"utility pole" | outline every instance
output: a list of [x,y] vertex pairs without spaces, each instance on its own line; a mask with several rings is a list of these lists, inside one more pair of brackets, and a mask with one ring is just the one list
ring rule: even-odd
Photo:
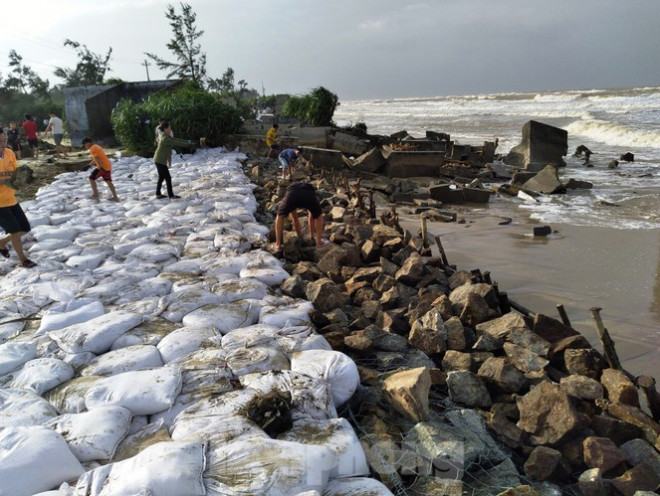
[[147,80],[150,81],[148,66],[150,65],[146,59],[144,61],[144,65],[146,70]]

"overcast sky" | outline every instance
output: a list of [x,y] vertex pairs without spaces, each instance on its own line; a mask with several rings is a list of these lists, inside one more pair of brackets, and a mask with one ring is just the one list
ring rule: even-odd
[[[645,86],[660,86],[660,0],[431,0],[415,2],[396,0],[189,0],[197,16],[197,27],[206,32],[199,40],[207,57],[207,74],[219,78],[228,67],[233,67],[237,81],[242,79],[260,92],[302,94],[321,85],[338,95],[341,100],[476,94],[480,93]],[[86,45],[95,53],[104,54],[112,46],[111,72],[106,75],[129,81],[147,80],[144,52],[153,52],[172,60],[166,46],[172,35],[165,13],[168,2],[180,9],[178,2],[143,0],[34,0],[23,5],[15,2],[4,8],[4,20],[0,35],[0,73],[8,73],[8,53],[13,47],[34,70],[54,84],[62,82],[52,74],[56,66],[73,67],[77,61],[75,51],[62,46],[67,37]],[[148,68],[151,79],[164,79],[166,75],[152,64]]]

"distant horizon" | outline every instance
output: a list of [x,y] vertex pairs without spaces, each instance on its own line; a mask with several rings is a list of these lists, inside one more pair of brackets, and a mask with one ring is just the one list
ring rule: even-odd
[[[344,101],[376,99],[560,91],[564,89],[649,87],[660,83],[660,66],[657,62],[657,28],[660,18],[657,0],[638,0],[626,3],[618,0],[554,0],[502,0],[496,5],[486,0],[401,3],[396,0],[337,0],[330,5],[320,0],[281,0],[277,2],[245,0],[239,4],[225,0],[188,0],[196,16],[196,28],[204,33],[199,39],[209,77],[220,78],[228,68],[233,68],[236,82],[245,81],[248,87],[267,94],[304,94],[322,85]],[[172,38],[172,29],[165,15],[166,4],[158,0],[107,0],[97,4],[86,0],[34,0],[30,5],[29,25],[7,22],[0,34],[0,71],[5,78],[10,74],[8,51],[13,48],[23,59],[23,63],[54,85],[62,81],[53,74],[57,67],[72,68],[79,61],[75,50],[63,45],[66,38],[84,44],[93,54],[104,54],[113,49],[106,77],[134,81],[166,79],[167,71],[159,70],[144,52],[172,61],[173,57],[166,45]],[[176,12],[180,11],[179,3],[173,2]]]

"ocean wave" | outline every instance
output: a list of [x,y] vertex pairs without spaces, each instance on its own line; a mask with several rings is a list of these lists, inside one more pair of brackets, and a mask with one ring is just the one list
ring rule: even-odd
[[565,102],[578,100],[584,97],[580,94],[570,93],[566,92],[556,93],[547,94],[539,93],[534,96],[533,100],[539,102]]
[[578,120],[568,125],[566,129],[569,133],[582,136],[587,137],[595,141],[605,143],[611,146],[660,148],[660,132],[656,132],[647,130],[634,130],[618,124],[600,120]]

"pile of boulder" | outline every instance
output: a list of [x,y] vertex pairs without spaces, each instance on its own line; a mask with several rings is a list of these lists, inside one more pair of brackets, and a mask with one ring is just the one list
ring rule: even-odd
[[[284,294],[313,303],[312,322],[334,348],[350,355],[358,365],[362,384],[344,411],[360,435],[371,467],[392,490],[406,485],[409,494],[460,494],[469,488],[473,494],[536,494],[633,495],[652,494],[660,484],[660,423],[640,403],[637,385],[625,371],[613,368],[591,344],[568,324],[545,315],[518,312],[490,278],[477,270],[469,272],[450,265],[444,256],[432,256],[428,240],[400,228],[396,218],[375,218],[349,190],[331,188],[326,179],[305,177],[316,186],[324,208],[329,245],[318,249],[287,231],[284,244],[285,269],[292,275],[280,285]],[[267,173],[267,163],[252,178],[262,185],[254,192],[262,207],[263,222],[272,224],[272,216],[286,185]],[[492,488],[519,488],[501,492]]]

